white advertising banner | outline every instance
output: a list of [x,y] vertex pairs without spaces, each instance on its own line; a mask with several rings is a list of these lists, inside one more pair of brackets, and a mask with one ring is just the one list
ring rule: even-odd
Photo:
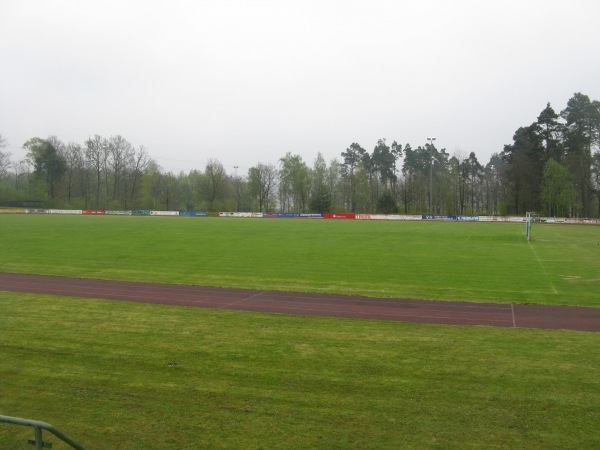
[[72,214],[78,215],[76,214],[80,215],[82,214],[82,210],[72,210],[54,209],[49,209],[48,212],[50,214],[61,214],[74,215]]
[[421,221],[422,219],[422,215],[392,215],[388,216],[390,220],[413,221]]
[[179,211],[150,211],[150,215],[153,216],[177,216],[179,215]]
[[247,218],[262,218],[263,214],[262,213],[240,212],[220,212],[219,215],[221,217],[228,217]]

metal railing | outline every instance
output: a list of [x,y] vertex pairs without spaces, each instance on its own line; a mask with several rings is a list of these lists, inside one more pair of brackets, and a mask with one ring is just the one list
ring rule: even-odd
[[51,448],[52,444],[43,441],[42,436],[42,430],[46,430],[53,434],[58,438],[77,450],[85,450],[85,448],[74,440],[54,427],[53,425],[43,422],[19,418],[0,415],[0,422],[24,426],[34,427],[34,440],[28,440],[28,443],[35,446],[35,450],[41,450],[44,448]]

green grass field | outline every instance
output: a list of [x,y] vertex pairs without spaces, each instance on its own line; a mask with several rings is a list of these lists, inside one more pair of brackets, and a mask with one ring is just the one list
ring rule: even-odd
[[[600,333],[483,327],[446,326],[249,313],[7,293],[0,293],[0,410],[3,414],[48,421],[88,447],[105,449],[294,448],[348,449],[445,448],[597,448],[600,441],[600,378]],[[33,431],[0,425],[0,448],[20,448]]]
[[[448,326],[226,311],[0,292],[0,414],[50,422],[89,448],[115,449],[278,448],[435,448],[598,448],[600,444],[600,333],[509,328]],[[0,216],[0,271],[177,283],[386,296],[599,306],[600,232],[596,227],[548,225],[534,227],[534,242],[527,244],[520,225],[484,224],[242,220],[182,218]],[[0,424],[0,448],[26,448],[33,430]],[[65,448],[47,434],[55,449]]]
[[206,219],[189,218],[46,216],[0,215],[0,271],[111,279],[308,292],[322,292],[382,297],[419,298],[512,303],[528,303],[600,306],[600,228],[590,226],[539,225],[534,228],[534,241],[529,244],[524,237],[524,226],[516,224],[443,223],[412,223],[359,221]]

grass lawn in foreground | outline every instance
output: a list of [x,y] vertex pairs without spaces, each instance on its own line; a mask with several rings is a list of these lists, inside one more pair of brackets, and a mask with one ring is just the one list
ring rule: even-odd
[[[553,448],[597,448],[600,441],[600,352],[600,333],[503,328],[448,326],[249,313],[0,292],[0,413],[50,422],[90,449],[303,448],[343,449],[352,448]],[[26,448],[26,440],[32,438],[32,430],[0,424],[0,448]],[[56,444],[58,440],[48,435],[46,439]]]
[[528,303],[600,306],[600,228],[592,226],[538,225],[534,226],[534,240],[529,244],[524,237],[524,226],[519,224],[308,220],[128,217],[0,215],[0,271],[109,279],[306,292],[321,292],[379,297],[420,298],[512,303]]

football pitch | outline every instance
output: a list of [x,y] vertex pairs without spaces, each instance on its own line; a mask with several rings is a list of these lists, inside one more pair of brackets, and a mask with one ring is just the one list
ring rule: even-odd
[[475,301],[482,302],[548,304],[600,307],[600,230],[594,226],[536,225],[533,240],[527,243],[522,224],[345,221],[313,220],[122,217],[45,216],[13,215],[0,217],[0,271],[77,277],[272,290],[342,294],[382,297]]
[[[211,310],[6,292],[0,294],[0,414],[47,421],[90,448],[594,448],[600,441],[599,333],[398,323]],[[0,216],[0,271],[142,281],[377,296],[598,306],[600,235],[596,227],[548,225],[535,227],[531,244],[524,239],[524,226],[509,224],[481,224],[296,221],[179,218]],[[0,445],[7,448],[23,448],[32,432],[0,424]]]

